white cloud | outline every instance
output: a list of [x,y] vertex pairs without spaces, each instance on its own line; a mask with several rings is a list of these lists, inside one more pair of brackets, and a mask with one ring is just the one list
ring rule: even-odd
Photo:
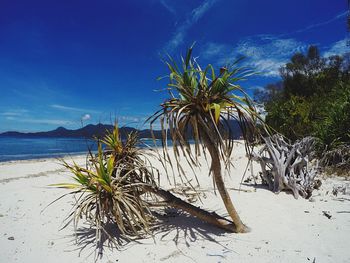
[[326,21],[321,22],[313,24],[310,25],[304,28],[297,30],[296,31],[291,33],[287,33],[286,35],[296,33],[301,33],[315,28],[330,24],[331,23],[337,20],[347,16],[348,12],[349,11],[345,11],[341,13],[340,13],[334,17]]
[[[244,65],[259,71],[262,75],[270,77],[275,77],[279,76],[279,68],[283,65],[297,52],[305,52],[311,43],[305,43],[289,37],[291,35],[308,31],[312,29],[327,25],[337,20],[342,19],[349,13],[345,11],[328,20],[310,25],[294,31],[277,35],[262,34],[246,38],[235,44],[217,43],[207,43],[201,53],[201,57],[210,60],[219,64],[226,64],[231,63],[240,55],[245,56]],[[350,49],[347,45],[349,40],[345,39],[333,43],[323,54],[326,57],[331,55],[348,53]]]
[[43,124],[60,125],[70,125],[74,123],[72,122],[67,120],[49,119],[25,119],[21,121],[31,123]]
[[169,41],[166,46],[165,49],[168,51],[172,50],[179,46],[179,45],[183,43],[186,32],[185,34],[186,30],[187,32],[187,27],[184,25],[182,25],[182,26],[178,28],[173,37]]
[[348,44],[349,39],[345,39],[338,41],[332,44],[329,49],[324,52],[324,56],[327,57],[334,55],[342,55],[350,52],[350,47],[346,44]]
[[90,114],[86,114],[84,115],[83,115],[81,119],[84,121],[91,119],[91,115]]
[[[324,26],[332,23],[340,19],[342,19],[346,17],[348,13],[348,11],[345,11],[338,14],[332,18],[322,22],[311,24],[307,26],[287,33],[278,34],[277,37],[283,38],[281,37],[286,37],[297,34],[306,32],[310,30]],[[344,22],[345,24],[345,21]]]
[[196,8],[191,12],[192,20],[191,19],[192,24],[197,22],[213,5],[218,1],[216,0],[206,0],[208,1],[204,1],[201,5]]
[[269,39],[261,37],[254,38],[254,37],[246,39],[238,43],[235,49],[238,53],[247,57],[247,64],[252,67],[256,69],[266,76],[279,76],[279,68],[283,65],[289,60],[291,56],[297,52],[302,52],[306,50],[307,46],[306,44],[301,42],[294,39],[285,39],[273,38],[272,35]]
[[145,118],[134,116],[120,116],[119,115],[118,120],[123,123],[128,122],[140,122],[145,120]]
[[2,113],[1,114],[1,115],[6,116],[20,116],[21,114],[17,112],[4,112]]
[[201,5],[191,11],[191,14],[188,15],[186,20],[183,23],[179,25],[173,35],[173,36],[168,42],[165,47],[165,50],[170,51],[176,48],[181,44],[182,44],[184,40],[188,30],[203,17],[203,15],[219,0],[205,0]]
[[22,109],[12,109],[14,110],[10,110],[0,113],[0,115],[5,116],[13,117],[16,116],[21,116],[26,113],[28,112],[28,110]]
[[256,85],[257,86],[251,86],[249,89],[256,91],[265,91],[265,87]]
[[[200,53],[201,57],[212,62],[221,65],[232,63],[238,56],[244,56],[245,58],[242,62],[242,66],[246,66],[254,70],[258,71],[261,75],[269,77],[279,77],[279,68],[287,63],[293,55],[297,52],[305,53],[310,44],[302,42],[292,38],[281,38],[271,35],[257,35],[246,38],[237,43],[232,45],[220,43],[207,43]],[[342,55],[350,52],[350,47],[347,45],[349,40],[345,38],[331,44],[322,54],[324,58],[332,55]]]
[[201,52],[201,57],[205,58],[206,59],[212,59],[216,57],[222,57],[224,53],[226,55],[224,56],[230,55],[230,45],[225,44],[215,43],[209,42],[211,43],[207,43],[204,48]]
[[56,109],[66,111],[72,111],[81,112],[85,112],[100,113],[99,111],[91,110],[89,109],[79,108],[67,106],[62,105],[58,104],[51,104],[50,107]]
[[271,77],[275,77],[279,76],[279,69],[285,64],[287,60],[283,60],[275,57],[276,58],[270,59],[259,59],[255,61],[251,61],[251,63],[252,67],[265,76]]
[[20,122],[35,124],[41,124],[58,125],[58,126],[65,125],[69,125],[74,124],[72,121],[55,119],[39,119],[23,118],[19,118],[9,117],[6,119]]
[[175,15],[176,13],[175,9],[174,8],[174,7],[169,4],[169,1],[165,0],[160,0],[159,3],[167,10],[171,13]]
[[201,52],[202,57],[208,60],[212,60],[219,64],[228,64],[233,62],[237,58],[244,55],[243,65],[258,71],[265,76],[274,77],[279,76],[279,68],[287,62],[294,53],[298,52],[302,52],[306,50],[307,44],[304,43],[291,38],[280,38],[270,35],[258,35],[256,36],[248,37],[233,45],[218,43],[208,43]]

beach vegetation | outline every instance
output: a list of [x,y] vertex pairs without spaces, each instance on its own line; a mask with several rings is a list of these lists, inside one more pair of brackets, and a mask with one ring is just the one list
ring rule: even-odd
[[[255,99],[263,103],[266,111],[266,123],[279,132],[293,141],[299,140],[308,136],[314,136],[317,140],[316,151],[324,166],[332,166],[336,168],[345,167],[349,167],[349,163],[345,162],[343,158],[333,157],[339,155],[338,153],[350,152],[350,138],[350,54],[322,57],[316,46],[310,46],[305,54],[299,52],[293,55],[288,63],[283,66],[280,70],[281,82],[268,85],[265,90],[256,92]],[[338,164],[335,160],[339,160]]]
[[145,198],[140,197],[145,194],[144,185],[151,186],[156,185],[157,171],[148,162],[147,158],[140,149],[136,147],[137,139],[137,134],[133,133],[129,134],[124,142],[120,138],[118,126],[116,124],[112,132],[107,131],[106,136],[100,141],[98,141],[98,151],[96,155],[89,153],[87,160],[86,168],[74,163],[69,163],[63,160],[63,165],[71,172],[74,183],[69,183],[55,184],[54,186],[71,190],[70,194],[77,196],[75,205],[71,213],[68,217],[68,223],[73,222],[76,228],[81,217],[96,229],[96,240],[99,242],[103,233],[108,235],[108,231],[105,230],[104,226],[110,224],[115,224],[123,236],[128,237],[140,237],[145,234],[149,234],[152,217],[148,203]]
[[[159,121],[163,134],[163,144],[165,154],[169,151],[167,144],[168,137],[171,140],[179,174],[186,175],[181,165],[180,156],[184,156],[191,167],[199,166],[198,156],[208,151],[211,159],[210,168],[214,183],[233,222],[235,232],[246,232],[250,229],[242,223],[225,185],[223,177],[223,167],[228,170],[231,165],[231,154],[234,148],[234,142],[235,136],[232,129],[232,122],[238,122],[248,155],[251,149],[251,142],[257,134],[257,125],[259,121],[259,116],[251,100],[238,83],[254,72],[238,66],[240,59],[231,64],[216,71],[212,65],[202,68],[193,56],[192,57],[192,47],[189,48],[185,57],[181,59],[180,65],[171,57],[165,62],[169,70],[167,90],[169,97],[165,102],[161,104],[161,108],[150,119],[152,131],[153,124]],[[171,163],[168,153],[165,157]]]
[[55,184],[53,186],[71,190],[68,194],[63,195],[60,199],[67,195],[75,195],[75,201],[72,211],[66,219],[65,227],[72,223],[77,232],[81,218],[89,224],[91,228],[96,229],[96,248],[101,250],[103,246],[103,241],[106,237],[117,247],[114,236],[110,234],[109,226],[114,225],[118,229],[120,237],[127,240],[132,240],[150,235],[158,223],[153,207],[171,207],[185,211],[203,221],[228,231],[233,231],[233,225],[231,221],[218,215],[214,212],[209,212],[193,205],[177,197],[169,191],[162,189],[159,182],[159,171],[153,167],[150,158],[154,157],[156,161],[158,156],[152,153],[151,148],[146,152],[141,148],[137,147],[139,140],[136,132],[128,133],[125,140],[121,139],[117,123],[112,131],[106,131],[106,135],[99,141],[97,154],[89,153],[85,167],[73,162],[62,161],[65,168],[69,170],[72,175],[72,182]]

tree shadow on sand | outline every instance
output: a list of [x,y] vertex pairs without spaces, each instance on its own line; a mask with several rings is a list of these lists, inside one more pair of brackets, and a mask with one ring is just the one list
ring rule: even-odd
[[[172,240],[176,246],[183,244],[189,247],[198,240],[205,240],[216,244],[228,250],[228,248],[216,240],[216,237],[225,236],[227,232],[204,222],[180,210],[172,208],[158,209],[154,214],[156,221],[152,229],[154,243]],[[94,255],[95,260],[101,259],[106,251],[122,251],[127,249],[134,245],[143,244],[142,241],[148,239],[150,237],[129,239],[122,235],[118,229],[114,224],[110,223],[104,226],[105,230],[102,234],[101,242],[97,242],[96,229],[92,226],[82,226],[76,229],[75,233],[71,241],[76,246],[80,257],[83,254],[87,254],[87,258]]]
[[250,187],[256,189],[260,189],[270,191],[272,190],[270,190],[268,185],[264,183],[252,182],[244,182],[240,184],[243,186]]
[[[264,190],[271,193],[278,194],[280,193],[278,192],[273,192],[273,189],[270,188],[267,183],[242,183],[243,186],[254,188],[256,190]],[[283,191],[280,191],[288,195],[293,195],[293,191],[290,189],[283,189]]]
[[225,248],[227,248],[219,243],[216,239],[216,237],[225,236],[228,232],[204,222],[194,217],[183,211],[172,208],[165,208],[163,213],[156,213],[155,217],[156,216],[159,222],[154,232],[154,236],[159,237],[159,241],[172,240],[176,246],[183,241],[188,248],[193,243],[199,240],[206,240],[217,244]]
[[72,242],[77,248],[73,250],[79,250],[79,258],[83,253],[87,253],[86,259],[87,258],[94,255],[95,260],[102,259],[105,250],[111,251],[116,250],[120,251],[125,250],[129,247],[130,244],[137,244],[141,238],[128,238],[124,237],[114,223],[108,223],[103,226],[105,230],[101,232],[101,239],[97,238],[97,234],[96,227],[87,225],[85,226],[81,226],[76,229],[74,234],[69,236]]

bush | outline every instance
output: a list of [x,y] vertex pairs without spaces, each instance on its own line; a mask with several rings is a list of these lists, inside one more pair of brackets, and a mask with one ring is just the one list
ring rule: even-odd
[[335,150],[342,145],[350,145],[350,59],[349,55],[339,56],[334,56],[327,58],[321,58],[316,47],[311,46],[306,55],[299,53],[295,54],[291,59],[292,60],[280,69],[282,82],[274,84],[269,84],[264,91],[256,94],[256,98],[264,103],[267,114],[266,119],[266,123],[274,129],[293,141],[300,139],[307,136],[315,136],[318,140],[317,150],[320,157],[325,152]]

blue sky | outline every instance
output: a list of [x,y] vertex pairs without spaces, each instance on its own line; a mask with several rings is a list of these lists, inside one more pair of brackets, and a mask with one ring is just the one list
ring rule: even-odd
[[166,92],[159,92],[167,83],[163,81],[156,81],[157,77],[165,75],[167,70],[162,61],[166,53],[178,57],[196,40],[194,53],[201,65],[210,63],[221,66],[232,61],[239,55],[248,56],[243,65],[257,69],[261,75],[241,83],[248,93],[278,79],[278,69],[297,51],[304,52],[311,43],[318,45],[323,56],[348,52],[347,42],[346,19],[348,9],[346,0],[296,0],[292,1],[268,0],[192,0],[98,0],[49,0],[1,0],[0,14],[0,132],[10,130],[29,131],[50,130],[60,126],[75,129],[89,123],[111,123],[116,117],[121,125],[141,127],[144,120],[154,112],[166,96]]

